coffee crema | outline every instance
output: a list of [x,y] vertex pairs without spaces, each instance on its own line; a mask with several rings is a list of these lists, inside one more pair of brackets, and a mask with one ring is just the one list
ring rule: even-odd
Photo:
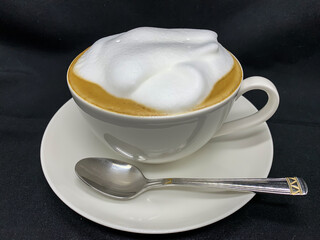
[[[116,97],[109,93],[97,84],[84,79],[75,73],[74,66],[79,58],[86,52],[84,51],[75,58],[71,64],[68,71],[67,76],[69,84],[74,91],[84,100],[96,106],[105,110],[126,115],[141,116],[155,116],[176,115],[178,114],[171,114],[163,112],[147,107],[132,100],[123,98]],[[242,78],[242,70],[237,60],[232,55],[234,62],[233,66],[229,72],[216,82],[208,96],[202,102],[192,109],[186,112],[189,112],[205,108],[216,104],[222,101],[231,95],[237,89],[241,82]]]

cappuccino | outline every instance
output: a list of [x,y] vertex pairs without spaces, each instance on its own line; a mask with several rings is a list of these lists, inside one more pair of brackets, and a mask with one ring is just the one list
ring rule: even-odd
[[84,100],[105,110],[123,114],[141,116],[156,116],[178,114],[196,110],[210,106],[222,101],[232,94],[239,86],[242,78],[242,70],[236,59],[218,43],[216,33],[206,30],[182,29],[164,29],[143,27],[127,32],[100,39],[89,48],[75,58],[68,70],[68,81],[73,90]]

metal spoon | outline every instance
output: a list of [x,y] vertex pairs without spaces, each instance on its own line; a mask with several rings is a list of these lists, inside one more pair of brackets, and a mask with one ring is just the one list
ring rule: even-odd
[[306,195],[308,191],[307,185],[303,179],[295,177],[281,178],[243,178],[225,179],[191,178],[174,178],[152,179],[147,179],[138,168],[128,163],[117,160],[105,158],[86,158],[79,161],[75,167],[75,171],[81,180],[96,190],[108,196],[119,199],[131,199],[152,188],[155,188],[171,186],[177,186],[200,187],[224,189],[234,191],[256,192],[277,194],[294,195]]

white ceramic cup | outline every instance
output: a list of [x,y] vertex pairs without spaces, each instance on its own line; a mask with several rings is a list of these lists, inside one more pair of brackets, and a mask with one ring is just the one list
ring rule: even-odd
[[[240,87],[226,99],[214,105],[198,110],[178,115],[160,116],[144,117],[146,116],[133,116],[111,112],[100,108],[84,100],[73,90],[68,81],[68,85],[73,98],[94,134],[112,149],[124,157],[129,159],[147,163],[164,163],[180,159],[193,153],[198,150],[214,137],[228,134],[241,129],[248,128],[264,122],[270,118],[278,108],[279,102],[279,95],[273,83],[267,79],[259,76],[253,76],[241,81]],[[241,95],[250,90],[262,90],[266,92],[268,96],[268,100],[265,106],[257,112],[244,118],[228,122],[224,122],[233,104]]]

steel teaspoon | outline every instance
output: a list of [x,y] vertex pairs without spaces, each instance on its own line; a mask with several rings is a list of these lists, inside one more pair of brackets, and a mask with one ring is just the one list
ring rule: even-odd
[[117,160],[105,158],[86,158],[79,161],[75,166],[75,171],[81,180],[94,189],[105,195],[118,199],[131,199],[148,190],[154,188],[177,186],[209,188],[225,189],[230,191],[245,192],[268,193],[277,194],[292,195],[296,196],[301,195],[306,195],[308,191],[307,185],[303,179],[298,177],[276,178],[227,178],[223,179],[207,178],[174,178],[152,179],[147,179],[138,168],[128,163]]

